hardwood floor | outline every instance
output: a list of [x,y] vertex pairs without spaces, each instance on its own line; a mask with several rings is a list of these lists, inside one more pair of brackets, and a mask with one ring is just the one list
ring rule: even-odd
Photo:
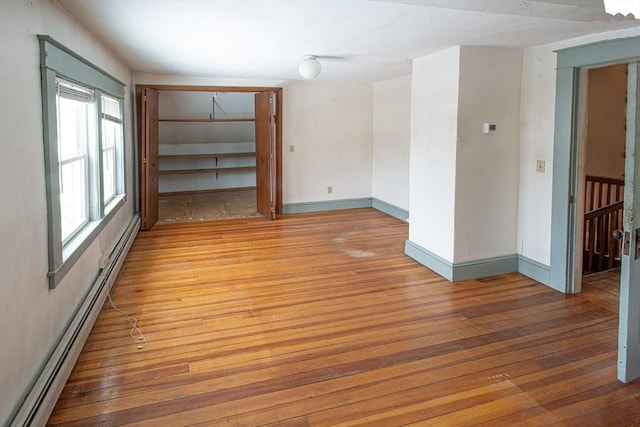
[[582,290],[590,299],[597,303],[604,305],[608,304],[609,308],[617,312],[619,306],[620,292],[620,267],[608,270],[584,275],[582,281]]
[[122,315],[105,305],[48,423],[52,425],[240,425],[326,426],[333,425],[516,425],[617,426],[640,425],[640,382],[624,385],[616,380],[617,314],[611,307],[583,295],[565,296],[521,275],[512,274],[451,284],[403,255],[408,225],[371,209],[285,216],[274,222],[252,219],[162,225],[138,236],[112,292],[115,305],[138,319],[149,345],[139,350]]

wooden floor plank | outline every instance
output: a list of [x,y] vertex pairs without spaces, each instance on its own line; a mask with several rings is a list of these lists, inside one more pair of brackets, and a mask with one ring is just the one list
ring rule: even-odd
[[613,413],[619,426],[636,422],[640,404],[640,383],[622,384],[616,381],[617,312],[592,294],[565,296],[518,274],[509,274],[451,284],[404,255],[407,225],[370,208],[312,214],[289,215],[272,222],[260,218],[164,225],[139,234],[111,293],[117,306],[136,318],[150,344],[140,351],[123,317],[106,303],[51,416],[49,425],[398,425],[414,423],[432,425],[577,425],[581,422],[599,425]]

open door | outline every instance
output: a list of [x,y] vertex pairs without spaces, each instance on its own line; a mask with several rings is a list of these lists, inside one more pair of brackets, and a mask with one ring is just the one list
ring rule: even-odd
[[256,92],[255,99],[255,123],[256,145],[256,167],[257,209],[260,214],[266,218],[271,219],[275,219],[276,215],[276,139],[275,92],[271,91]]
[[159,104],[158,91],[150,88],[143,88],[139,93],[139,121],[140,143],[140,194],[141,230],[150,230],[158,220],[158,176],[159,154],[158,120],[159,116],[158,110]]
[[621,262],[621,275],[618,356],[618,380],[628,382],[640,377],[640,190],[640,133],[640,63],[630,63],[628,67],[626,154],[623,226],[623,251]]

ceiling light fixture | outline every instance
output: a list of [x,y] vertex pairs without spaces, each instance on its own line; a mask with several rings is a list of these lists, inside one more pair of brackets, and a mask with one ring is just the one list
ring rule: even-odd
[[321,70],[321,65],[318,61],[316,55],[305,55],[302,61],[299,65],[299,74],[305,79],[312,79],[316,77],[320,74]]

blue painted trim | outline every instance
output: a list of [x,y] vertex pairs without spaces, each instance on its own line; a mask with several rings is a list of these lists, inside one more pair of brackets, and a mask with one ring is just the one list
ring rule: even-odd
[[453,263],[453,281],[467,280],[510,273],[514,273],[518,271],[518,259],[516,254],[511,255],[495,257],[457,263]]
[[518,259],[517,254],[476,260],[457,263],[453,263],[435,254],[415,243],[407,239],[405,245],[405,254],[446,279],[453,282],[474,279],[502,274],[513,273],[518,271]]
[[592,66],[610,64],[616,62],[625,62],[634,60],[640,57],[640,36],[626,38],[607,40],[558,50],[557,69],[579,67],[587,65]]
[[73,79],[79,83],[90,86],[94,88],[98,88],[111,95],[122,99],[125,95],[125,84],[110,74],[75,53],[59,43],[48,35],[38,35],[41,51],[45,53],[41,55],[41,67],[53,70],[58,74]]
[[578,91],[581,69],[611,63],[634,61],[640,59],[640,37],[633,37],[600,42],[558,50],[557,66],[554,143],[551,236],[551,250],[549,286],[562,292],[571,292],[574,283],[573,268],[575,257],[575,235],[576,213],[575,204],[569,204],[569,196],[575,196],[576,184],[577,140],[576,136],[578,96]]
[[405,254],[424,266],[428,268],[449,281],[453,280],[453,267],[452,263],[437,255],[431,252],[408,239],[405,243]]
[[[545,285],[550,286],[550,267],[541,263],[521,255],[518,255],[517,259],[518,265],[518,272],[537,281]],[[563,290],[557,289],[561,291]]]
[[313,212],[337,210],[360,208],[372,208],[372,198],[358,198],[356,199],[346,199],[325,201],[311,202],[291,203],[282,205],[284,214],[292,214]]
[[372,207],[386,214],[405,222],[408,222],[409,215],[409,211],[383,201],[373,197],[372,202]]
[[573,68],[557,70],[556,83],[556,110],[553,165],[551,237],[551,258],[549,286],[562,292],[566,292],[572,270],[574,245],[575,236],[571,232],[571,223],[575,221],[575,203],[569,203],[570,196],[575,197],[575,165],[577,142],[575,135],[575,122],[573,113],[577,106],[577,85],[579,77],[579,71]]

